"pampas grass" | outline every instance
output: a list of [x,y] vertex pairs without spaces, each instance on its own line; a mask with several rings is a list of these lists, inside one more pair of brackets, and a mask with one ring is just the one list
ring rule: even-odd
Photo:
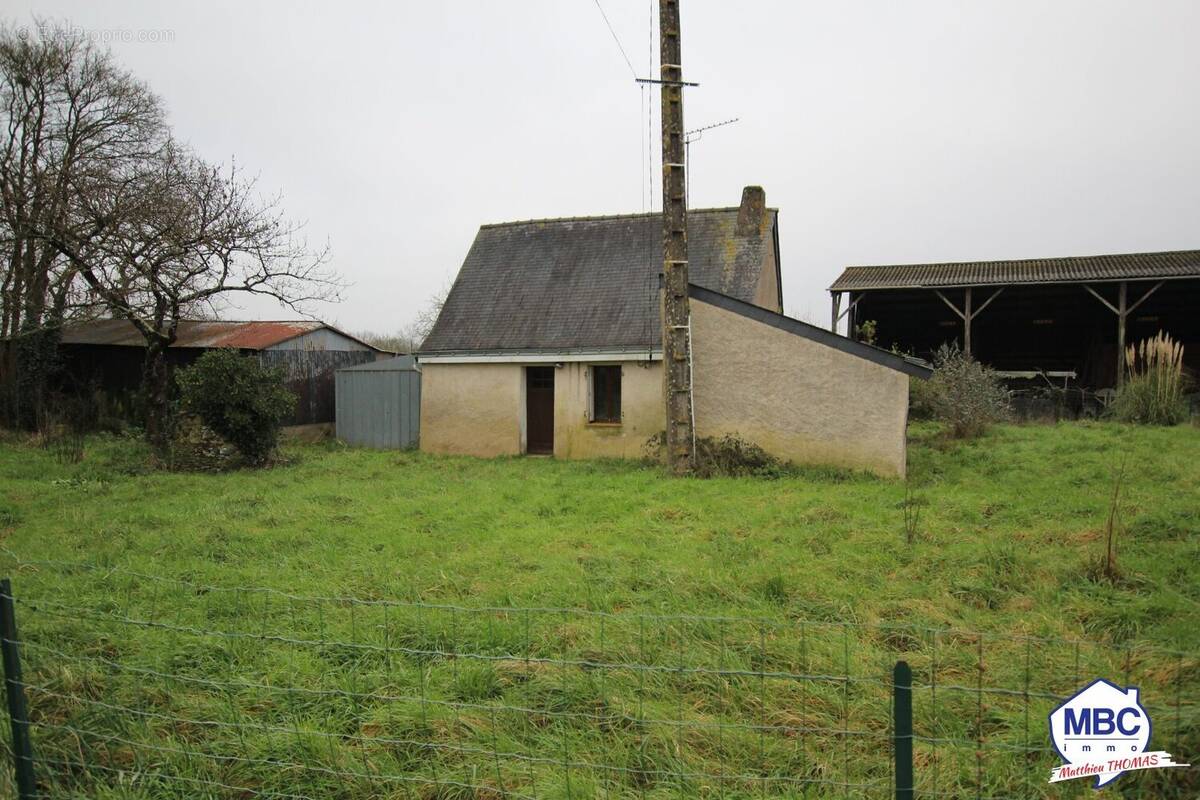
[[1174,425],[1187,419],[1188,409],[1184,398],[1185,380],[1183,370],[1183,346],[1161,330],[1157,335],[1126,347],[1125,366],[1128,371],[1126,382],[1119,390],[1114,405],[1114,416],[1123,421],[1143,424]]

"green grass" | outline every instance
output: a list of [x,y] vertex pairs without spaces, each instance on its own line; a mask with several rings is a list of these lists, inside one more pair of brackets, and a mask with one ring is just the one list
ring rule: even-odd
[[[1001,426],[979,441],[951,444],[928,425],[914,428],[910,450],[911,492],[924,503],[915,544],[904,543],[903,483],[821,469],[779,479],[676,480],[639,463],[450,458],[316,446],[293,449],[288,467],[217,475],[149,472],[140,448],[124,439],[90,439],[84,462],[68,466],[14,439],[0,447],[0,533],[18,604],[39,757],[41,778],[68,797],[254,796],[202,782],[318,797],[633,797],[889,797],[889,671],[899,657],[914,666],[917,735],[917,770],[920,786],[951,796],[1086,796],[1087,785],[1047,786],[1053,755],[1021,749],[1048,747],[1044,715],[1072,688],[1097,676],[1138,684],[1156,717],[1153,747],[1200,759],[1200,568],[1200,427],[1157,429],[1084,423],[1053,426]],[[1127,457],[1117,582],[1102,579],[1098,567],[1113,476]],[[1115,787],[1129,796],[1193,797],[1200,788],[1194,770],[1124,776]],[[87,562],[98,569],[66,568],[46,561]],[[1016,692],[975,694],[976,684]]]

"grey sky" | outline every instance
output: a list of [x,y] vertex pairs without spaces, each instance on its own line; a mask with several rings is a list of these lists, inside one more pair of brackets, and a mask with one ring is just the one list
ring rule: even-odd
[[[761,183],[780,215],[784,297],[789,314],[827,322],[827,286],[845,264],[1007,258],[1195,248],[1200,207],[1200,103],[1196,103],[1200,2],[997,1],[993,2],[731,2],[683,1],[684,76],[703,85],[688,91],[684,116],[689,128],[738,116],[738,124],[710,134],[692,148],[691,203],[694,207],[735,205],[744,184]],[[47,0],[7,10],[23,24],[36,12],[109,37],[115,54],[166,99],[176,132],[211,160],[236,160],[258,176],[265,192],[281,191],[289,214],[307,220],[310,239],[331,244],[335,264],[352,283],[343,304],[316,309],[320,316],[353,330],[394,331],[455,274],[480,222],[643,210],[645,118],[638,89],[592,0],[369,4],[108,2]],[[648,73],[650,0],[601,0],[639,75]],[[651,143],[655,208],[659,200],[657,118]],[[138,32],[166,30],[169,42],[137,42]],[[250,307],[242,316],[281,317],[278,308]]]

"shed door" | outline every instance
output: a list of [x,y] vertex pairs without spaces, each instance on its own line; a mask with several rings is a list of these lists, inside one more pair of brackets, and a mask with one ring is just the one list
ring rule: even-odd
[[531,454],[553,455],[554,448],[554,367],[526,367],[526,398],[527,452]]

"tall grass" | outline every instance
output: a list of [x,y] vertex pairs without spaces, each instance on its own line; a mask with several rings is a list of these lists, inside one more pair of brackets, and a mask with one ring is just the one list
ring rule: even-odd
[[1185,381],[1183,370],[1183,346],[1161,330],[1157,335],[1130,345],[1125,352],[1125,365],[1128,372],[1126,381],[1119,390],[1114,405],[1114,416],[1123,421],[1143,424],[1174,425],[1186,420],[1188,408],[1184,399]]
[[[899,658],[912,666],[919,797],[1082,797],[1092,789],[1044,782],[1054,764],[1044,718],[1060,699],[1098,676],[1139,686],[1154,719],[1154,745],[1185,760],[1200,751],[1199,535],[1200,429],[1084,423],[1035,427],[998,425],[985,440],[948,441],[939,426],[911,427],[909,507],[923,497],[915,547],[905,544],[902,482],[812,470],[759,479],[678,480],[639,462],[456,458],[319,445],[287,446],[288,464],[281,469],[187,474],[148,469],[145,443],[126,437],[90,437],[81,463],[64,465],[23,437],[0,443],[0,545],[0,575],[13,577],[43,796],[134,800],[298,795],[343,800],[577,798],[628,800],[889,797],[889,678]],[[1200,797],[1200,770],[1151,770],[1124,776],[1114,790],[1126,797]],[[1113,453],[1130,459],[1119,493],[1121,519],[1120,580],[1095,580],[1113,494]],[[29,561],[91,562],[97,569],[55,569]],[[0,798],[13,796],[10,770],[0,769]],[[565,610],[503,613],[496,608]]]

